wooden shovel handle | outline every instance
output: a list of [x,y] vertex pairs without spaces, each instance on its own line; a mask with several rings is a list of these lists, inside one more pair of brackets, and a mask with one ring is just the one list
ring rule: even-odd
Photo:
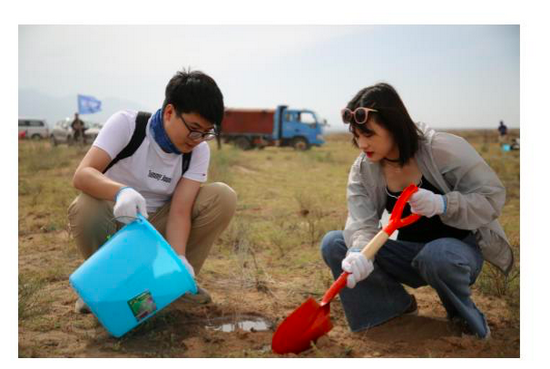
[[389,236],[384,230],[381,230],[362,250],[361,252],[367,259],[374,260],[375,255],[378,251],[385,243],[388,240]]

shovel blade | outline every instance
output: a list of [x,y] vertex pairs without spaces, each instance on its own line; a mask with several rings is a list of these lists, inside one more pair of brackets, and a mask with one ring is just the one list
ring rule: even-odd
[[272,341],[272,349],[275,353],[280,354],[293,353],[297,354],[310,348],[312,340],[314,342],[319,338],[330,331],[333,327],[330,321],[329,306],[328,304],[321,307],[314,299],[310,297],[281,323],[274,334]]

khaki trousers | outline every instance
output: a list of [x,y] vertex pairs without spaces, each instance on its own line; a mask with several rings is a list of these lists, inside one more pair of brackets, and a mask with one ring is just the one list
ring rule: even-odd
[[[191,220],[191,229],[186,248],[186,257],[194,269],[197,275],[200,271],[215,241],[226,228],[230,222],[235,212],[237,197],[235,191],[225,183],[217,182],[201,186],[192,209]],[[71,204],[68,209],[69,229],[82,256],[87,259],[103,245],[109,237],[124,225],[115,221],[113,213],[114,201],[99,200],[82,192]],[[150,213],[148,221],[166,238],[166,227],[171,203],[170,201],[154,213]]]

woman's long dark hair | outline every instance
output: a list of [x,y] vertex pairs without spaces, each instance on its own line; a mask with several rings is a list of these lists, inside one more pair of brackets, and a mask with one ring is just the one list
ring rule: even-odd
[[[399,163],[402,167],[417,151],[419,146],[419,142],[423,137],[422,133],[412,120],[406,108],[396,90],[390,85],[386,83],[380,83],[360,90],[351,101],[347,104],[347,108],[353,111],[360,106],[377,110],[377,112],[370,112],[369,119],[374,119],[376,123],[382,126],[390,132],[399,149]],[[368,135],[373,132],[367,128],[367,124],[358,124],[352,119],[349,129],[353,133],[354,137],[353,143],[357,146],[356,138],[358,137],[358,131]]]

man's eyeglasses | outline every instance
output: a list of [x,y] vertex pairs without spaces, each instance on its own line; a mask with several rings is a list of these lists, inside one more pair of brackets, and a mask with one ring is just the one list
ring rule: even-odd
[[196,141],[201,140],[208,141],[214,139],[217,135],[215,131],[216,130],[207,131],[209,132],[204,132],[196,130],[191,129],[184,119],[182,115],[181,114],[177,116],[179,116],[188,130],[189,132],[188,137],[193,140]]
[[377,110],[363,107],[359,107],[354,111],[346,108],[341,110],[342,121],[346,124],[351,123],[353,118],[356,124],[363,124],[367,122],[369,114],[369,112],[378,112]]

